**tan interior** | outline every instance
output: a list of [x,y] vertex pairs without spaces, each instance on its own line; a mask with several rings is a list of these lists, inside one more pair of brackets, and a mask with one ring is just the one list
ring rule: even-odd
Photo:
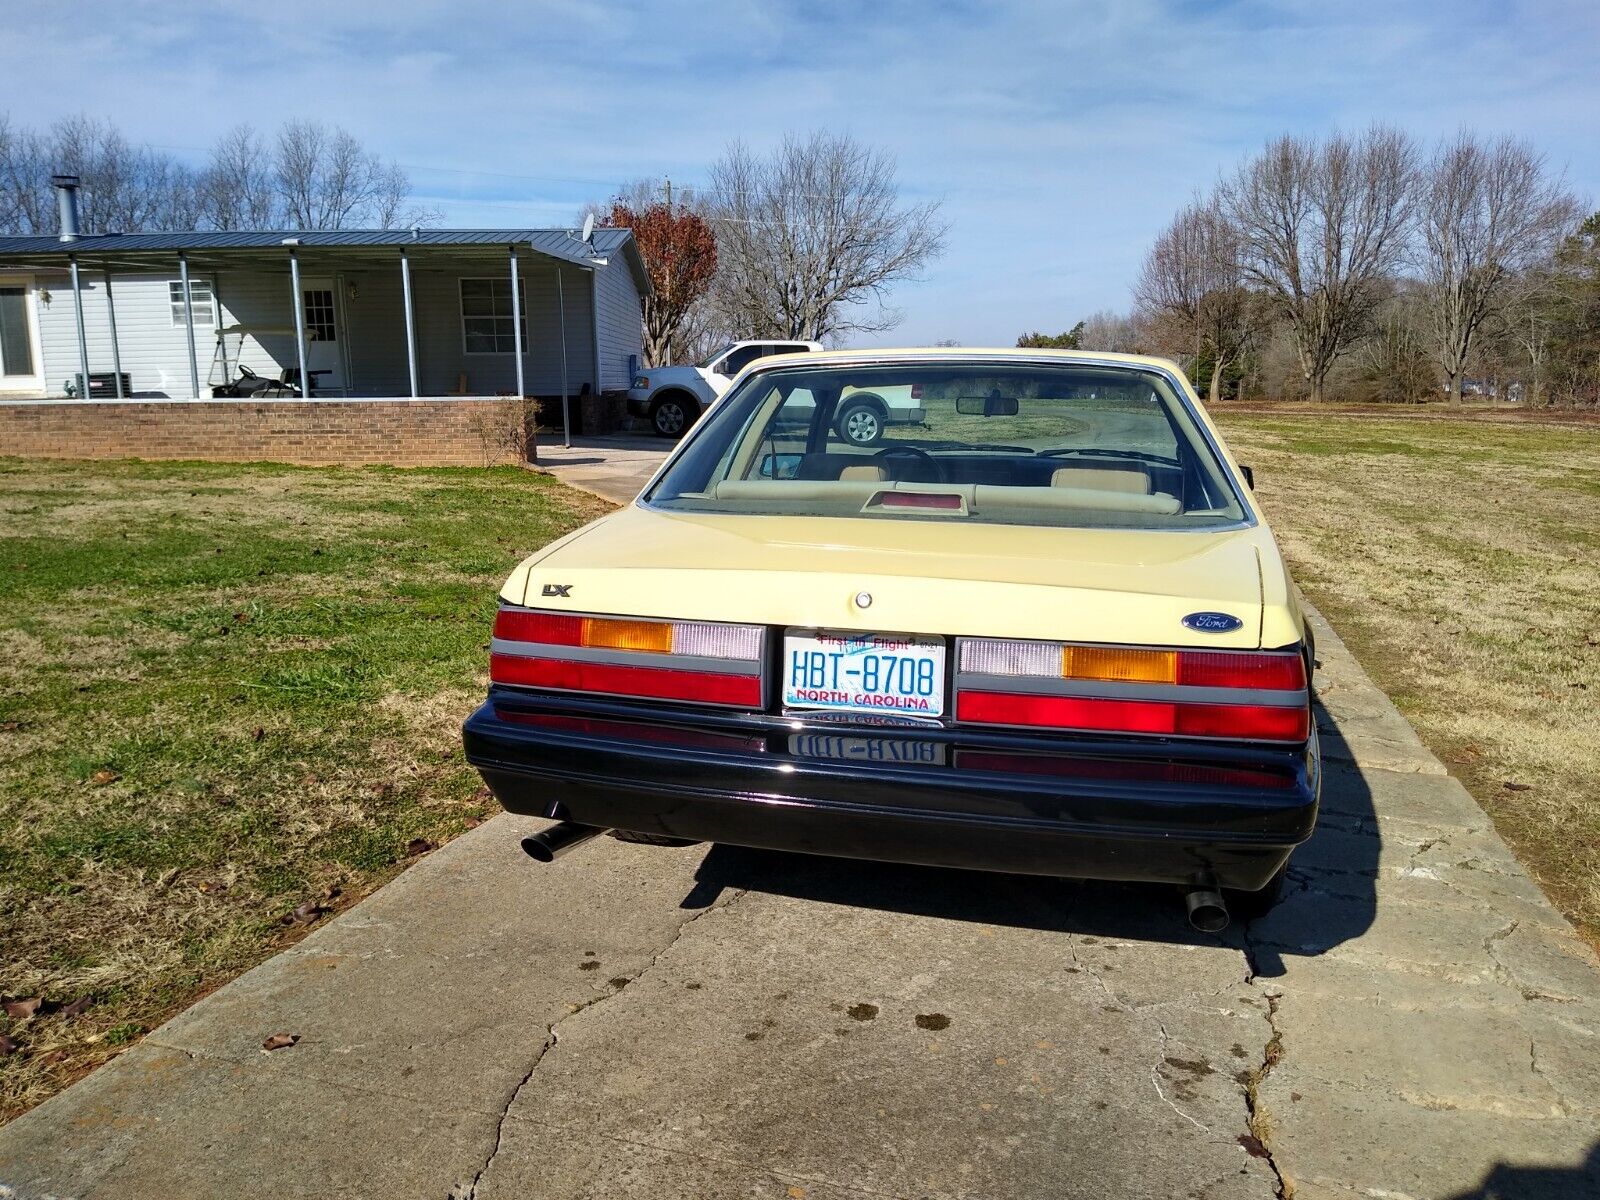
[[887,469],[881,465],[875,464],[848,465],[841,470],[839,477],[841,481],[864,481],[880,482],[888,479]]
[[1098,467],[1068,466],[1059,468],[1053,473],[1051,483],[1053,487],[1087,488],[1147,495],[1151,494],[1151,481],[1146,471]]

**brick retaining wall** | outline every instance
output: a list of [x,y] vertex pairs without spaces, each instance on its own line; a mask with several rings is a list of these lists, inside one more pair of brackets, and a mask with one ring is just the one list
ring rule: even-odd
[[455,399],[103,402],[0,402],[0,456],[100,459],[193,459],[213,461],[270,461],[307,465],[478,466],[517,460],[512,433],[519,421],[518,401],[511,399],[465,398]]

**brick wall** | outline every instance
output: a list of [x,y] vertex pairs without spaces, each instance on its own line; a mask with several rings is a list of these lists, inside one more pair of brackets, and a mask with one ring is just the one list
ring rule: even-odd
[[521,415],[515,399],[343,400],[104,402],[0,402],[0,456],[102,459],[193,459],[215,461],[270,461],[306,465],[480,466],[517,460],[513,436]]

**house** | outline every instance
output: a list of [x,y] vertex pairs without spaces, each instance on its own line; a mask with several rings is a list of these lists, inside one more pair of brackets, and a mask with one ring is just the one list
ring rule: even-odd
[[312,395],[353,397],[550,396],[624,391],[642,348],[641,303],[651,286],[630,230],[527,229],[332,231],[240,231],[81,235],[76,232],[74,181],[57,181],[63,192],[61,236],[0,237],[0,397],[203,398],[235,378],[241,365],[266,378],[312,379]]

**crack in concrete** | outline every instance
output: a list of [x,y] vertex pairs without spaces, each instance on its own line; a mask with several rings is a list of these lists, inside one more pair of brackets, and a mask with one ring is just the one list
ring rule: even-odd
[[[1273,1128],[1270,1114],[1261,1100],[1260,1089],[1284,1054],[1283,1034],[1277,1023],[1277,1012],[1281,994],[1261,988],[1267,1003],[1266,1019],[1271,1034],[1263,1050],[1261,1062],[1251,1073],[1244,1089],[1247,1123],[1250,1135],[1259,1145],[1260,1151],[1276,1180],[1275,1194],[1279,1200],[1292,1200],[1295,1190],[1293,1182],[1278,1164],[1271,1142]],[[1250,934],[1252,922],[1244,926],[1242,943],[1248,970],[1246,984],[1257,988],[1258,970],[1254,947]]]
[[536,1053],[526,1072],[510,1092],[498,1115],[493,1146],[466,1188],[452,1188],[447,1200],[477,1200],[478,1188],[503,1147],[507,1121],[522,1092],[530,1082],[547,1056],[560,1042],[559,1026],[584,1012],[613,998],[655,968],[660,961],[682,938],[689,927],[714,910],[726,908],[745,894],[745,890],[737,890],[727,901],[710,905],[698,911],[680,923],[667,943],[652,954],[648,962],[636,972],[620,977],[628,982],[623,986],[612,986],[610,991],[598,994],[579,1004],[571,1006],[566,1014],[548,1026],[545,1040]]

